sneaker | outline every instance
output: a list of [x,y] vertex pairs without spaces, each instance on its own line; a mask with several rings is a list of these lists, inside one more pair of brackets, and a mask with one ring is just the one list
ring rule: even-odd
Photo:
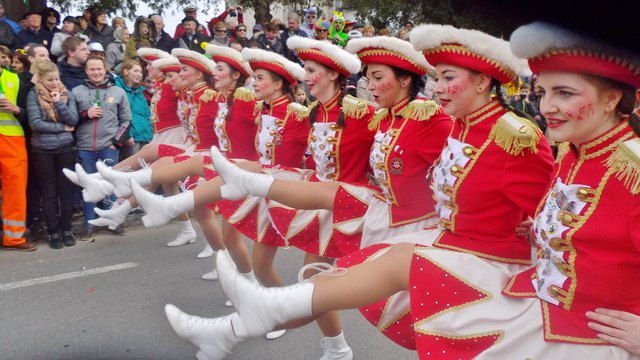
[[29,252],[33,251],[37,249],[36,245],[30,242],[25,242],[20,244],[11,246],[4,246],[4,250],[18,251],[23,252]]
[[62,231],[62,241],[64,245],[65,246],[70,247],[76,245],[76,241],[74,236],[72,232],[70,231]]
[[49,235],[49,246],[53,249],[61,249],[65,246],[64,245],[59,233],[54,233]]

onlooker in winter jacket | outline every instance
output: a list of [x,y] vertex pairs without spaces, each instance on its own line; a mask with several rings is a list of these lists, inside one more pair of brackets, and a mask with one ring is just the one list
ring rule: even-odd
[[206,52],[201,46],[202,42],[206,42],[210,41],[210,38],[200,33],[196,32],[197,22],[193,17],[187,16],[182,20],[182,24],[184,28],[184,33],[179,37],[178,41],[179,47],[191,50],[203,54]]
[[132,119],[129,133],[130,141],[120,150],[120,159],[125,159],[137,153],[141,148],[152,140],[153,136],[153,128],[150,119],[150,109],[143,92],[146,88],[142,86],[143,78],[143,72],[140,63],[134,60],[129,59],[124,61],[122,69],[122,76],[115,79],[115,84],[126,92],[131,112]]
[[119,27],[114,30],[114,41],[107,47],[106,52],[106,61],[108,66],[112,71],[119,72],[123,61],[126,47],[126,44],[129,39],[129,34],[126,28]]
[[135,20],[133,33],[130,38],[126,43],[125,59],[131,59],[138,60],[137,49],[143,47],[148,47],[152,48],[155,47],[155,27],[148,18],[141,16]]
[[[76,147],[78,151],[78,156],[86,173],[95,173],[97,160],[107,160],[113,164],[117,163],[119,151],[114,144],[120,140],[119,136],[125,133],[131,121],[131,112],[125,91],[114,84],[113,77],[107,71],[106,62],[98,57],[90,56],[85,63],[86,78],[85,83],[74,88],[72,92],[76,99],[79,115],[79,120],[76,130]],[[85,226],[82,237],[89,237],[93,232],[93,227],[87,222],[95,218],[94,203],[84,202],[84,218]]]
[[155,14],[150,17],[155,27],[155,38],[156,48],[164,51],[170,53],[174,48],[178,47],[177,42],[166,32],[164,30],[165,25],[162,16]]
[[74,97],[69,93],[60,80],[60,76],[56,65],[47,61],[37,61],[33,67],[36,80],[34,87],[29,93],[27,99],[27,112],[30,126],[32,130],[30,159],[34,164],[37,179],[42,192],[43,208],[43,214],[49,236],[49,246],[55,249],[75,245],[75,240],[71,231],[72,206],[71,191],[71,184],[62,172],[63,168],[72,169],[75,161],[74,142],[73,132],[78,121],[78,114]]
[[81,33],[78,21],[74,16],[68,16],[63,19],[62,31],[56,32],[53,36],[50,52],[52,55],[57,57],[57,61],[61,61],[66,57],[62,48],[62,44],[67,38],[72,37],[78,37],[84,39],[88,42],[89,38],[85,35]]
[[49,31],[45,31],[41,26],[42,22],[42,17],[40,13],[36,11],[28,11],[25,15],[28,27],[17,34],[16,37],[15,44],[16,48],[24,48],[26,44],[32,43],[44,45],[49,49],[51,41],[53,35]]
[[77,86],[83,84],[86,77],[84,66],[85,63],[90,54],[88,46],[84,39],[77,37],[68,37],[62,44],[62,48],[65,58],[58,63],[58,67],[62,81],[67,89],[72,90]]
[[105,50],[112,41],[113,43],[113,33],[114,29],[109,25],[107,23],[107,16],[105,11],[99,9],[95,9],[95,10],[91,12],[91,20],[86,31],[86,35],[88,35],[91,41],[100,42]]

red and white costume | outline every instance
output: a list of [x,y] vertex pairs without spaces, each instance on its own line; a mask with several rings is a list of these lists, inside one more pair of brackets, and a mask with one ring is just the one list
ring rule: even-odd
[[[251,160],[259,160],[263,167],[263,172],[283,175],[293,172],[294,177],[298,176],[296,168],[301,167],[304,156],[309,130],[308,111],[306,107],[293,103],[288,95],[284,95],[267,103],[260,101],[256,103],[253,108],[256,112],[254,124],[260,131],[254,132],[255,136],[247,136],[248,132],[238,132],[238,136],[244,136],[246,141],[250,141],[254,156],[250,157],[238,156],[237,151],[232,151],[232,155],[226,154],[228,158]],[[283,245],[282,239],[271,225],[268,209],[268,203],[266,199],[253,196],[248,196],[243,199],[234,201],[222,200],[217,203],[219,212],[226,220],[247,237],[255,241],[275,246]],[[304,77],[304,70],[298,65],[277,54],[257,49],[245,49],[242,54],[243,58],[253,70],[261,69],[269,71],[280,76],[290,84],[295,84]],[[284,172],[284,168],[292,170]]]
[[[152,143],[161,144],[184,144],[186,141],[186,132],[178,115],[178,100],[180,96],[180,92],[174,90],[170,84],[164,82],[164,77],[155,82],[155,91],[151,99],[150,104],[151,116],[150,120],[154,128],[154,135]],[[173,56],[152,61],[151,65],[164,73],[171,72],[179,73],[181,66],[179,60]]]

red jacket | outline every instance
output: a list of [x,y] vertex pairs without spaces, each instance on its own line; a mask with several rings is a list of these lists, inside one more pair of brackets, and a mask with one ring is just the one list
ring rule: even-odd
[[158,133],[163,131],[181,126],[181,122],[177,112],[178,106],[178,93],[172,89],[171,85],[159,81],[156,85],[156,90],[152,97],[150,105],[151,113],[151,121],[154,127],[154,132]]
[[510,263],[531,264],[531,248],[526,239],[516,236],[515,229],[526,215],[534,215],[537,205],[543,197],[552,177],[553,159],[550,146],[535,125],[506,111],[499,102],[495,100],[463,119],[456,119],[451,135],[432,173],[433,180],[432,189],[437,200],[436,211],[439,217],[438,226],[446,231],[434,242],[434,246],[469,253],[492,260]]
[[186,104],[185,119],[192,131],[188,134],[191,138],[194,144],[196,144],[195,151],[208,151],[212,145],[218,145],[218,139],[213,127],[213,122],[218,113],[218,104],[215,100],[218,95],[207,83],[202,83],[193,89],[187,90],[185,94]]
[[291,101],[288,94],[272,101],[267,105],[263,105],[260,101],[261,113],[259,120],[260,132],[256,135],[255,144],[260,156],[260,162],[264,165],[281,165],[296,168],[302,167],[310,130],[308,118],[308,109]]
[[382,109],[377,112],[372,124],[378,130],[369,160],[373,175],[383,192],[377,196],[389,204],[389,226],[393,227],[415,222],[434,216],[435,205],[427,176],[429,170],[438,158],[452,127],[452,118],[443,113],[434,101],[416,100],[410,103],[408,97],[390,109]]
[[[316,121],[312,126],[311,133],[309,137],[309,148],[311,155],[308,159],[307,168],[315,169],[314,178],[321,181],[332,180],[360,184],[368,184],[367,173],[369,155],[375,131],[367,127],[374,113],[373,107],[369,106],[362,100],[349,96],[345,97],[342,108],[338,102],[340,92],[337,92],[331,99],[324,104],[317,103],[318,109]],[[344,111],[345,124],[342,128],[336,124],[341,111]]]
[[[640,185],[632,180],[640,175],[640,141],[626,122],[624,122],[597,138],[576,148],[567,144],[560,145],[556,176],[549,189],[548,195],[540,204],[534,227],[534,233],[538,247],[538,257],[537,266],[513,277],[504,290],[504,294],[520,297],[537,297],[541,299],[544,323],[544,334],[547,341],[600,344],[604,344],[586,324],[590,321],[584,314],[597,308],[608,308],[640,314],[640,288],[637,284],[640,269]],[[635,144],[635,150],[625,144]]]
[[217,103],[219,110],[214,120],[215,131],[218,138],[218,145],[220,149],[228,158],[249,160],[254,161],[258,161],[258,154],[255,149],[254,138],[258,128],[256,121],[258,115],[254,93],[243,87],[235,89],[231,107],[231,116],[227,118],[227,98],[221,94],[217,95],[215,101]]

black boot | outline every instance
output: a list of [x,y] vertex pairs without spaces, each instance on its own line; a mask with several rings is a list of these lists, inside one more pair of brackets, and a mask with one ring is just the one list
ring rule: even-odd
[[62,242],[65,244],[63,245],[68,247],[76,245],[76,241],[74,236],[72,232],[69,230],[67,231],[62,231]]
[[49,246],[53,249],[62,249],[63,247],[63,243],[59,233],[52,233],[54,234],[49,234]]

